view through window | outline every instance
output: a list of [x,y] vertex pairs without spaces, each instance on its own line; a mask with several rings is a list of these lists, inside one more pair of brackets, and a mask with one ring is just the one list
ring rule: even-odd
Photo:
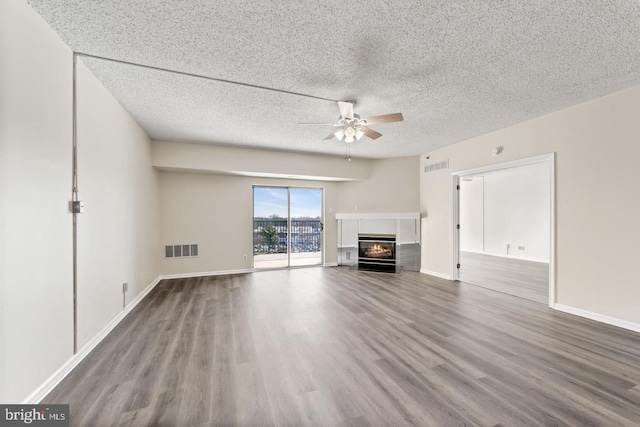
[[256,187],[254,189],[254,222],[253,226],[254,244],[254,268],[279,268],[293,266],[299,266],[318,265],[322,263],[322,189],[312,188],[277,187]]

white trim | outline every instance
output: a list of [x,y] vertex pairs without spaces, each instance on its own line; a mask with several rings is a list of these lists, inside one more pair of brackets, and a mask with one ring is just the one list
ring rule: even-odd
[[490,172],[541,163],[547,162],[549,164],[550,182],[550,243],[549,274],[549,307],[553,308],[556,301],[556,216],[555,166],[556,158],[555,152],[546,154],[494,164],[476,168],[453,172],[451,172],[450,203],[450,216],[451,220],[450,225],[450,241],[451,253],[450,258],[451,262],[450,267],[452,280],[458,280],[458,272],[456,267],[459,254],[459,232],[456,227],[459,220],[459,194],[456,194],[456,189],[455,185],[459,184],[460,177],[464,176]]
[[184,273],[176,274],[169,274],[160,276],[161,279],[175,279],[186,278],[201,277],[223,275],[241,274],[248,273],[253,273],[255,269],[239,269],[235,270],[226,270],[203,272]]
[[524,158],[505,162],[493,164],[481,167],[470,169],[453,172],[451,172],[452,175],[461,176],[471,175],[508,169],[539,163],[543,163],[555,158],[555,152],[541,155]]
[[335,213],[335,219],[350,219],[354,220],[363,219],[407,219],[420,220],[420,213]]
[[554,307],[557,299],[556,294],[556,223],[556,184],[555,180],[556,175],[555,170],[556,157],[555,152],[547,155],[550,169],[550,232],[549,265],[549,307]]
[[522,257],[509,255],[486,252],[473,250],[468,250],[460,248],[460,252],[465,252],[484,255],[492,256],[511,259],[528,261],[548,264],[549,260],[542,259],[538,258],[526,257]]
[[337,267],[338,265],[338,263],[336,262],[327,262],[323,264],[323,267]]
[[449,205],[451,210],[449,217],[453,219],[450,225],[450,274],[451,280],[459,280],[459,270],[456,266],[459,264],[460,242],[459,231],[456,225],[460,223],[459,194],[460,177],[452,173],[449,193],[450,195],[450,201]]
[[604,315],[586,310],[560,304],[555,304],[552,308],[559,311],[570,314],[596,321],[640,333],[640,324]]
[[47,395],[88,355],[138,304],[161,281],[161,277],[159,276],[121,311],[109,321],[105,327],[91,338],[80,348],[78,352],[69,359],[55,372],[28,396],[20,403],[25,404],[37,404]]
[[419,269],[420,273],[424,274],[429,275],[447,280],[453,280],[450,275],[445,274],[428,270],[426,269]]
[[326,207],[326,192],[324,186],[321,189],[322,200],[321,207],[321,256],[323,265],[326,264],[327,253],[326,248],[327,248],[326,241],[327,216]]

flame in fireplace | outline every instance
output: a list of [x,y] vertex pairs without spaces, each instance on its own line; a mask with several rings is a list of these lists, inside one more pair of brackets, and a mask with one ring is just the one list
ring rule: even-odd
[[366,249],[365,255],[366,257],[377,258],[393,258],[393,252],[392,248],[386,247],[379,244],[375,244]]
[[392,252],[390,248],[385,248],[383,247],[379,244],[375,244],[369,249],[370,254],[391,254]]

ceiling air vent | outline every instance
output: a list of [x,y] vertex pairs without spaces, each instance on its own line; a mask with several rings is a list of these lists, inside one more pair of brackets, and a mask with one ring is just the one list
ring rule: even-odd
[[177,244],[173,245],[165,245],[165,258],[173,258],[194,257],[198,256],[198,244]]
[[427,173],[435,171],[449,168],[449,163],[448,159],[442,161],[429,164],[425,165],[424,168],[424,172]]

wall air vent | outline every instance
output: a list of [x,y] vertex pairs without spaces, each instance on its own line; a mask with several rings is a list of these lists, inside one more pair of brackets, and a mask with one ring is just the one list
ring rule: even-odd
[[442,161],[428,164],[424,166],[424,172],[427,173],[444,169],[448,169],[449,167],[449,163],[448,159]]
[[177,244],[175,245],[165,245],[165,258],[175,258],[194,257],[198,256],[198,244]]

